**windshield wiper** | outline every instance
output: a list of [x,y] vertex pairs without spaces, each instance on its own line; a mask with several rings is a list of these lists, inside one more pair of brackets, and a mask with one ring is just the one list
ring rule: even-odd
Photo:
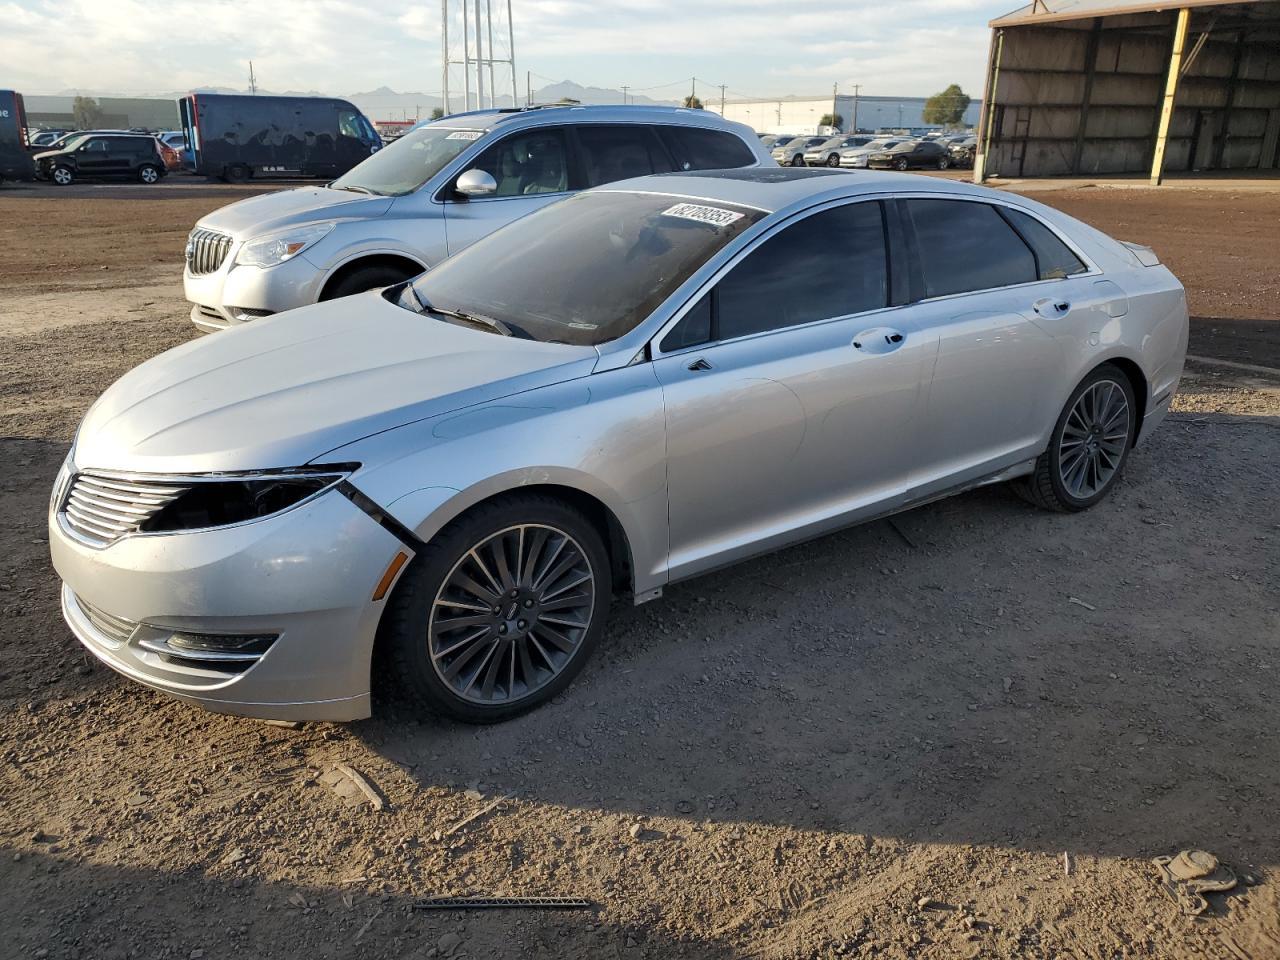
[[331,186],[332,189],[342,190],[361,193],[369,195],[383,196],[386,195],[366,187],[357,185]]
[[413,284],[409,284],[408,288],[422,311],[456,319],[492,330],[504,336],[525,339],[533,339],[528,333],[516,326],[489,316],[453,309],[445,309],[432,305],[424,299]]

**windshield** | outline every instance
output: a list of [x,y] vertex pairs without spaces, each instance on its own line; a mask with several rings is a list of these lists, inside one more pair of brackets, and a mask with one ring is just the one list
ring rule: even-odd
[[89,138],[90,134],[74,134],[57,141],[52,145],[61,150],[70,150],[79,146]]
[[796,138],[792,136],[779,136],[773,142],[773,146],[777,147],[786,145]]
[[348,189],[382,195],[397,196],[414,192],[444,168],[447,164],[484,135],[482,130],[460,130],[444,126],[428,125],[411,131],[364,160],[330,185],[334,189]]
[[630,332],[710,257],[766,214],[720,202],[687,201],[668,195],[593,190],[555,203],[520,219],[473,244],[411,282],[415,301],[446,312],[495,319],[519,335],[542,341],[595,346]]

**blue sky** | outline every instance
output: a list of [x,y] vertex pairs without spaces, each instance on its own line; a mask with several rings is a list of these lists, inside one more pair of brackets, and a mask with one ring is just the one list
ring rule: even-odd
[[[690,75],[700,77],[700,94],[723,82],[732,97],[828,93],[834,81],[844,90],[859,82],[864,94],[928,95],[955,81],[975,96],[981,86],[988,35],[986,21],[1018,6],[1008,0],[789,0],[635,0],[615,4],[580,0],[513,0],[521,94],[526,68],[535,72],[535,88],[550,79],[618,89],[623,84],[659,99],[684,95]],[[34,95],[75,89],[128,94],[157,93],[210,85],[243,87],[251,58],[263,88],[345,94],[387,86],[400,91],[438,92],[440,85],[439,4],[348,0],[27,0],[0,0],[0,85]]]

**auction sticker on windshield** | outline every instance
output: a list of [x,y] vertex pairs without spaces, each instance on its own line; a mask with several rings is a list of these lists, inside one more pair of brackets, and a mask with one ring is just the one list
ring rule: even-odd
[[679,203],[663,211],[663,215],[683,218],[719,227],[731,224],[743,217],[742,213],[715,207],[690,203]]
[[462,140],[473,141],[478,139],[483,135],[481,131],[456,131],[447,135],[446,140]]

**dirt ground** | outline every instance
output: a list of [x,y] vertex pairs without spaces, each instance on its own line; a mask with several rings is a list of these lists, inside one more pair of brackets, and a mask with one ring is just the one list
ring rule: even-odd
[[[146,193],[85,187],[72,197],[0,192],[0,720],[0,957],[47,958],[721,958],[1205,958],[1268,960],[1280,957],[1280,686],[1280,379],[1193,364],[1168,422],[1131,459],[1123,484],[1099,508],[1071,517],[1036,512],[1003,488],[984,489],[673,587],[660,602],[618,610],[598,655],[561,699],[516,722],[481,729],[416,717],[385,703],[372,721],[291,729],[207,714],[130,684],[87,659],[60,620],[44,525],[49,487],[82,411],[120,372],[193,334],[176,278],[183,238],[197,215],[245,191],[184,185]],[[1277,323],[1273,266],[1280,197],[1160,199],[1141,191],[1076,190],[1036,196],[1126,238],[1153,243],[1186,281],[1196,313]],[[1193,921],[1158,890],[1150,858],[1191,846],[1211,850],[1248,880]],[[417,910],[420,898],[442,895],[550,895],[588,898],[589,910],[469,912]],[[346,803],[325,782],[337,762],[358,769],[386,799],[384,810]],[[1242,238],[1242,215],[1265,224]]]

